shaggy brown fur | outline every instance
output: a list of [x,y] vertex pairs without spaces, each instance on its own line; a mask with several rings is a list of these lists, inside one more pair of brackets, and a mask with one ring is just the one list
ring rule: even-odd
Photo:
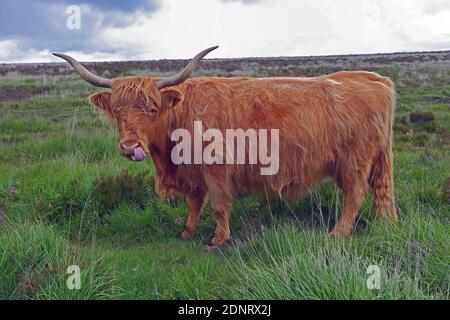
[[[189,216],[182,237],[189,237],[197,226],[201,209],[208,194],[218,222],[212,245],[223,245],[230,236],[228,220],[232,205],[232,194],[236,191],[261,192],[296,199],[327,177],[331,177],[343,191],[344,207],[342,215],[332,231],[331,235],[347,235],[351,232],[357,212],[370,187],[373,195],[373,205],[378,216],[397,219],[393,190],[392,135],[392,126],[395,98],[393,84],[389,79],[374,73],[362,72],[340,72],[316,78],[216,78],[212,77],[191,79],[174,87],[158,90],[155,85],[155,79],[142,77],[115,78],[111,93],[101,92],[89,97],[93,103],[117,119],[122,143],[130,145],[139,142],[146,154],[151,154],[156,169],[158,188],[170,194],[173,189],[186,195]],[[280,165],[278,173],[272,176],[260,175],[260,165],[173,165],[170,155],[174,144],[170,139],[171,132],[180,127],[192,131],[195,120],[202,121],[204,128],[218,128],[225,134],[225,129],[279,129],[280,145]]]

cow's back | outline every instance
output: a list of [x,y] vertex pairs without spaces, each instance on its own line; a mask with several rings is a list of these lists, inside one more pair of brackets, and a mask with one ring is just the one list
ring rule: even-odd
[[388,106],[392,106],[393,94],[392,84],[389,79],[370,72],[339,72],[327,76],[311,78],[204,78],[191,79],[178,87],[185,96],[183,104],[177,112],[181,112],[183,116],[178,116],[178,126],[192,130],[193,121],[202,121],[204,129],[213,128],[220,129],[225,137],[225,129],[279,129],[280,148],[279,152],[280,164],[278,173],[271,176],[261,176],[260,171],[261,166],[249,164],[226,166],[235,189],[270,191],[276,193],[285,192],[302,193],[324,177],[335,175],[337,166],[348,157],[370,157],[383,141],[386,118],[391,115]]

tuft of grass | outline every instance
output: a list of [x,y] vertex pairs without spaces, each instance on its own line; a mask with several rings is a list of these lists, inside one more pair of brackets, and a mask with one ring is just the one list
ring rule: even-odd
[[98,180],[93,183],[93,197],[97,202],[102,211],[107,213],[113,211],[122,202],[132,203],[137,207],[143,209],[151,197],[155,196],[152,180],[146,177],[146,173],[139,173],[135,175],[130,174],[127,170],[116,176],[105,177]]
[[[101,259],[96,258],[93,260],[81,254],[66,244],[64,240],[59,237],[53,228],[42,224],[25,224],[21,225],[13,225],[3,229],[0,235],[0,284],[0,298],[5,299],[89,299],[110,298],[116,289],[112,285],[110,271],[102,264]],[[66,285],[68,277],[67,268],[71,265],[80,266],[81,286],[80,290],[72,290]]]
[[443,193],[446,201],[450,206],[450,177],[448,177],[443,184],[442,189],[443,189]]
[[415,145],[422,147],[426,146],[426,145],[429,141],[430,140],[430,136],[428,134],[424,133],[418,133],[413,136],[413,141]]
[[[313,230],[303,230],[292,224],[282,224],[247,243],[234,249],[237,263],[231,267],[238,275],[228,298],[265,299],[448,299],[449,271],[447,263],[449,257],[443,241],[448,241],[447,230],[441,226],[417,216],[414,223],[401,223],[395,227],[377,224],[370,230],[369,236],[357,237],[353,239],[332,239],[321,233]],[[368,266],[375,266],[380,270],[381,280],[379,289],[370,289],[367,284],[371,272]],[[424,225],[436,232],[432,235],[423,229]]]

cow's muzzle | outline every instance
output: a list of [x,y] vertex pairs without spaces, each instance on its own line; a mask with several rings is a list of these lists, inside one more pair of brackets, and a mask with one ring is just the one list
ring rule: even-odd
[[124,143],[120,143],[120,151],[121,155],[126,157],[131,160],[136,161],[141,161],[145,159],[146,155],[145,151],[144,150],[140,145],[139,143],[136,143],[132,145],[128,145]]

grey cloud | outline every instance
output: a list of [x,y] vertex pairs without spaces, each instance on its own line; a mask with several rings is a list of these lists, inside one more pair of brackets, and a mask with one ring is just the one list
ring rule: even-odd
[[[133,23],[132,13],[139,11],[151,12],[159,9],[158,0],[151,0],[108,1],[104,0],[75,2],[66,0],[53,1],[49,0],[3,0],[1,4],[0,17],[0,40],[16,40],[20,50],[27,50],[31,49],[40,50],[46,49],[62,51],[68,51],[73,50],[87,52],[97,51],[108,52],[115,49],[106,47],[99,48],[94,38],[103,27],[124,27]],[[66,12],[67,7],[73,4],[81,5],[81,30],[71,30],[65,27],[68,16]]]

